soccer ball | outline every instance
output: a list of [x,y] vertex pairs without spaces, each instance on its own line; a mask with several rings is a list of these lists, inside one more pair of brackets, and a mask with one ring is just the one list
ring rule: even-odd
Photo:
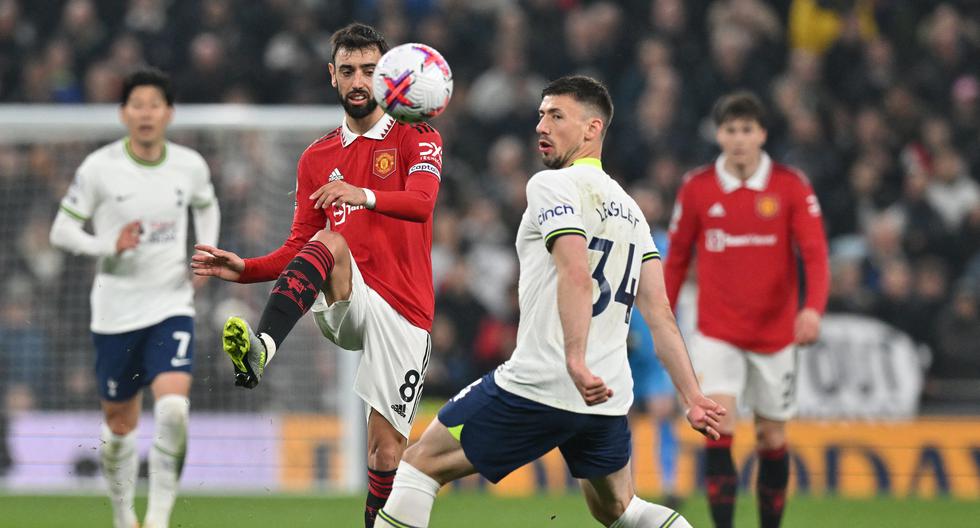
[[453,92],[453,79],[449,65],[438,51],[427,45],[416,43],[407,43],[392,48],[381,58],[375,69],[373,80],[373,93],[378,104],[390,115],[399,121],[411,123],[428,119],[439,115],[447,106]]

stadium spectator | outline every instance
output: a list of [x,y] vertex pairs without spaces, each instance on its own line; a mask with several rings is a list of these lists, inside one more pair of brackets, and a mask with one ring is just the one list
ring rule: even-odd
[[213,33],[201,33],[192,39],[189,50],[189,68],[180,73],[177,81],[181,87],[181,97],[184,102],[193,103],[215,103],[222,102],[227,91],[232,85],[232,67],[228,61],[226,44]]
[[968,174],[968,168],[959,152],[950,147],[935,153],[933,177],[926,190],[926,198],[943,220],[949,230],[954,231],[959,229],[964,220],[971,211],[980,206],[980,183]]
[[37,408],[41,403],[40,398],[45,395],[38,391],[44,384],[44,367],[51,359],[49,351],[49,338],[41,329],[31,323],[32,314],[38,309],[29,278],[22,275],[13,275],[3,285],[4,294],[0,306],[0,352],[7,360],[0,372],[0,379],[3,391],[0,395],[0,415],[9,415]]
[[99,16],[95,3],[91,0],[69,0],[64,5],[60,24],[57,33],[69,43],[74,53],[74,58],[78,66],[82,69],[91,63],[104,52],[107,41],[107,32]]
[[935,378],[962,380],[980,378],[980,305],[978,299],[977,285],[971,281],[964,281],[957,286],[950,304],[940,316],[937,327],[938,347],[931,373]]
[[860,260],[850,257],[837,256],[830,261],[832,279],[828,297],[827,312],[840,313],[867,314],[871,312],[874,298],[862,282],[862,274]]

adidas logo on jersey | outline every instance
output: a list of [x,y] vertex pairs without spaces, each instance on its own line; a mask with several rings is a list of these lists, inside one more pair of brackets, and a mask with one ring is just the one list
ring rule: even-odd
[[723,217],[727,214],[721,203],[715,202],[709,209],[707,213],[709,217]]
[[404,418],[406,417],[406,404],[392,404],[391,407],[392,410],[399,415]]
[[336,181],[343,180],[344,178],[342,174],[339,170],[339,168],[334,168],[332,172],[330,174],[328,178],[328,183]]

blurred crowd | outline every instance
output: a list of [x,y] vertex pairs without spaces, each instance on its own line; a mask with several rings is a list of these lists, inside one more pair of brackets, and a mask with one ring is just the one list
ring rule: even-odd
[[[604,151],[604,167],[641,199],[651,227],[662,233],[684,172],[717,156],[709,110],[719,95],[748,88],[767,101],[771,111],[767,149],[776,160],[799,167],[809,176],[823,204],[830,243],[833,278],[829,311],[870,315],[890,323],[933,351],[927,397],[942,400],[948,387],[977,386],[980,377],[980,2],[915,0],[479,0],[46,0],[0,0],[0,103],[117,102],[122,75],[139,64],[150,63],[173,73],[179,103],[337,104],[327,71],[331,32],[354,19],[377,25],[393,44],[419,40],[440,49],[454,70],[455,94],[448,111],[434,121],[445,141],[444,179],[434,223],[433,262],[437,295],[432,362],[425,393],[444,397],[508,357],[515,343],[517,315],[515,231],[525,204],[525,181],[538,168],[534,131],[541,89],[549,78],[583,72],[607,82],[617,108]],[[0,300],[0,347],[6,355],[32,358],[0,367],[8,398],[39,399],[29,391],[46,354],[60,358],[73,347],[89,351],[86,321],[72,323],[54,333],[39,331],[32,321],[58,319],[62,298],[85,299],[90,275],[53,281],[67,258],[47,246],[47,229],[73,168],[58,160],[78,159],[95,145],[77,142],[55,153],[43,145],[0,146],[3,230],[0,269],[8,288]],[[232,164],[209,159],[223,206],[222,245],[246,255],[277,247],[290,220],[275,230],[240,209],[264,162]],[[227,289],[205,293],[215,306]],[[76,364],[89,376],[88,355]],[[91,270],[91,265],[76,261],[71,269]],[[85,381],[64,375],[64,386]],[[211,150],[187,137],[191,147]]]

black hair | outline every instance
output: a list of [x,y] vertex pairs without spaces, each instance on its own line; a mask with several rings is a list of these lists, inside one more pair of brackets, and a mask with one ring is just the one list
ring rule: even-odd
[[580,75],[573,75],[559,78],[552,81],[542,90],[542,97],[550,95],[569,95],[579,102],[593,107],[598,110],[604,122],[603,134],[608,128],[613,116],[614,110],[612,100],[607,89],[603,83],[591,77]]
[[331,62],[335,62],[336,54],[341,47],[350,50],[360,50],[373,47],[376,47],[382,55],[388,51],[389,46],[383,35],[374,28],[368,25],[356,22],[348,25],[334,32],[331,38],[332,47],[331,54]]
[[132,91],[139,86],[155,86],[161,91],[169,107],[173,106],[175,98],[173,89],[170,78],[167,74],[158,69],[150,67],[145,67],[131,73],[124,78],[120,101],[120,105],[125,106],[128,101]]
[[715,104],[712,110],[712,118],[716,126],[720,126],[727,121],[735,119],[755,120],[763,129],[767,129],[768,116],[764,105],[756,95],[748,91],[739,91],[720,98]]

